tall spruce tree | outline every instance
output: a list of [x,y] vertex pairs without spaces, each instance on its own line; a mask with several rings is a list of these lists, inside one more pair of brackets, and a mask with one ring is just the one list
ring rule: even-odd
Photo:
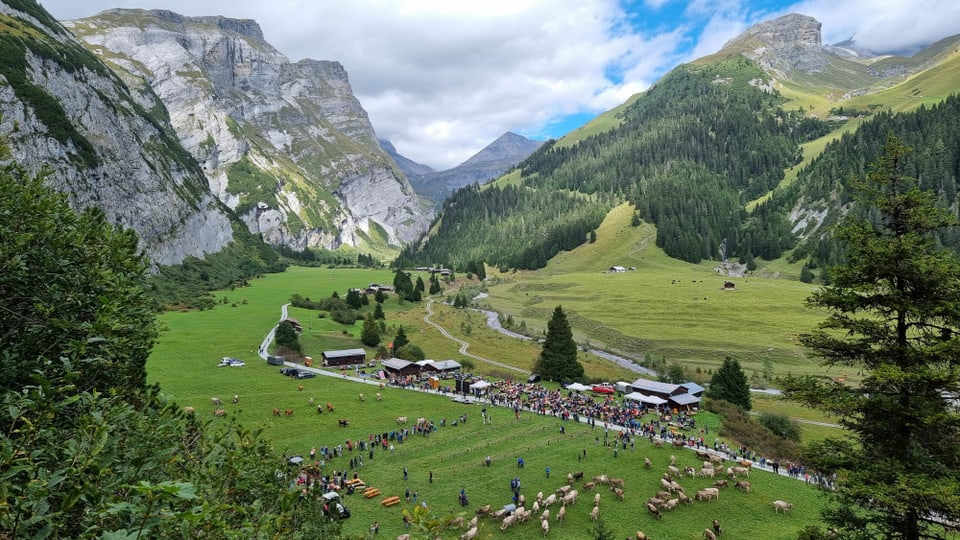
[[845,252],[845,262],[831,269],[832,285],[816,290],[807,303],[828,310],[829,316],[801,342],[823,360],[824,365],[864,374],[861,381],[846,386],[830,379],[809,377],[792,381],[789,392],[808,404],[836,415],[854,440],[829,440],[809,451],[811,465],[824,472],[838,474],[835,489],[827,492],[834,502],[824,512],[824,519],[845,538],[892,538],[914,540],[945,537],[942,522],[960,522],[960,416],[951,405],[960,385],[960,263],[954,253],[939,248],[933,234],[958,223],[946,209],[936,207],[933,197],[919,190],[914,180],[904,175],[904,156],[909,150],[889,134],[881,156],[863,182],[855,182],[858,205],[833,232]]
[[723,400],[737,405],[746,410],[750,410],[752,407],[749,387],[746,376],[741,367],[738,360],[726,357],[722,365],[712,377],[707,397]]
[[549,380],[556,381],[577,379],[584,376],[584,368],[577,359],[577,346],[573,338],[572,331],[562,308],[558,304],[551,319],[548,323],[547,333],[542,350],[535,364],[534,372]]
[[395,354],[401,348],[408,344],[409,340],[402,326],[400,326],[397,331],[394,338],[392,346],[392,352]]
[[362,343],[370,347],[376,347],[380,342],[381,338],[379,328],[373,315],[369,315],[364,321],[361,334],[361,339]]

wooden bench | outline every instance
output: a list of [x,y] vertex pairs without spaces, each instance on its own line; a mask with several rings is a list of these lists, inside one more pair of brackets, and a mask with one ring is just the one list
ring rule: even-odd
[[371,498],[375,497],[381,494],[380,490],[376,488],[368,488],[363,492],[363,496],[368,499]]
[[388,497],[383,500],[382,502],[383,506],[389,507],[397,504],[401,501],[399,496],[391,496],[393,497]]

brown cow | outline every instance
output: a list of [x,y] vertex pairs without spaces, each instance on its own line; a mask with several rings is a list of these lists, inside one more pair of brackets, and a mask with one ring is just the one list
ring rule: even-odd
[[636,530],[636,537],[635,535],[636,540],[650,540],[648,536],[644,533],[643,532],[638,530],[637,532]]
[[751,486],[750,482],[746,481],[739,481],[734,484],[736,488],[737,488],[747,493],[749,493],[751,488]]
[[289,417],[293,415],[294,411],[294,410],[289,408],[284,411],[285,416]]
[[717,540],[717,538],[713,531],[709,529],[704,529],[703,535],[705,540]]
[[273,415],[279,417],[281,414],[281,412],[279,408],[274,408],[273,411]]
[[214,415],[217,417],[221,417],[226,415],[226,411],[224,409],[220,408],[219,408],[215,410]]
[[183,411],[185,414],[192,415],[195,413],[195,408],[191,406],[186,406],[188,407],[184,407]]
[[332,412],[334,412],[334,407],[331,403],[327,402],[325,406],[327,411]]

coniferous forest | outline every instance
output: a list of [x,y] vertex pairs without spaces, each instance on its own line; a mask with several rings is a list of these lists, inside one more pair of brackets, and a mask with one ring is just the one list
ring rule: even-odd
[[[867,164],[877,160],[885,133],[891,130],[915,151],[909,154],[906,174],[917,179],[922,190],[935,190],[941,206],[956,208],[960,162],[960,98],[952,97],[938,105],[896,115],[882,111],[830,145],[786,187],[779,187],[786,170],[802,161],[801,144],[828,134],[838,125],[783,108],[784,100],[773,87],[768,75],[751,61],[736,55],[707,65],[681,65],[621,112],[621,126],[566,146],[550,140],[518,166],[520,186],[471,186],[458,191],[446,203],[430,237],[400,254],[399,265],[430,264],[443,260],[457,270],[483,262],[502,268],[533,269],[544,267],[548,258],[586,242],[612,206],[628,201],[636,207],[635,225],[643,220],[657,225],[657,245],[672,257],[694,263],[729,256],[746,263],[756,258],[771,260],[788,255],[791,262],[806,260],[805,275],[812,279],[812,270],[836,264],[840,257],[826,227],[836,222],[838,206],[849,204],[848,180],[865,177]],[[800,208],[815,210],[832,208],[820,222],[795,225],[787,217]],[[960,234],[945,232],[939,237],[943,244],[960,248]],[[769,193],[770,198],[751,207],[747,204]],[[828,271],[820,271],[819,278],[829,283]]]

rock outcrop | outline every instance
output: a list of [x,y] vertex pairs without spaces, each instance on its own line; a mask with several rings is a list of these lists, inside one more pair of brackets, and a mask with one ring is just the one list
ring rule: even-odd
[[824,56],[821,37],[821,23],[812,17],[799,14],[789,14],[778,18],[756,24],[723,46],[726,49],[741,48],[743,55],[758,63],[763,68],[781,74],[794,70],[809,74],[822,72],[829,64]]
[[[74,208],[100,207],[112,222],[134,230],[139,236],[144,250],[155,264],[177,264],[189,256],[200,256],[221,250],[233,237],[229,210],[208,191],[206,177],[191,157],[182,148],[165,119],[166,112],[147,87],[134,92],[39,6],[27,4],[24,12],[0,2],[0,43],[4,59],[0,68],[0,111],[4,117],[0,130],[7,135],[14,159],[34,174],[46,167],[48,184],[66,194]],[[140,104],[152,102],[158,106],[147,110]]]
[[185,17],[169,11],[116,9],[64,24],[129,82],[156,94],[166,109],[182,145],[202,166],[211,192],[240,215],[249,228],[268,242],[298,249],[313,247],[335,249],[343,245],[358,246],[371,237],[386,234],[386,241],[395,246],[415,240],[428,226],[431,215],[397,167],[380,148],[367,114],[354,96],[345,69],[338,62],[306,60],[293,63],[265,41],[257,22],[219,17]]

